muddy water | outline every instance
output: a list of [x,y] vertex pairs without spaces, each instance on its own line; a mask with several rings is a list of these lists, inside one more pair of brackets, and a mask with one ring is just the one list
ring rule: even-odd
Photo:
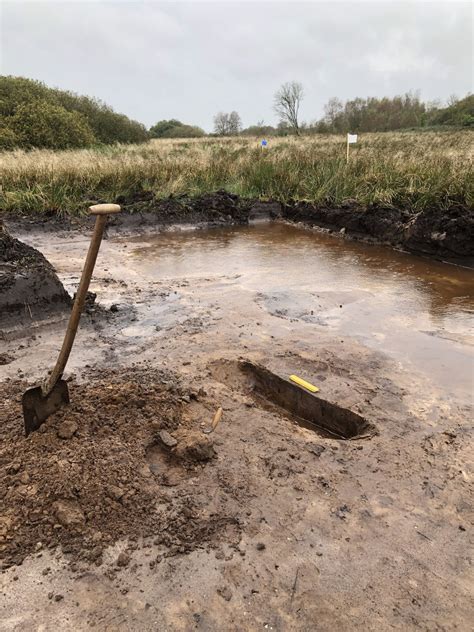
[[128,241],[129,252],[144,278],[159,280],[174,280],[223,276],[234,279],[234,289],[228,287],[228,305],[232,320],[238,319],[241,291],[251,293],[261,309],[269,315],[300,327],[303,336],[313,339],[319,328],[357,338],[366,345],[386,353],[407,368],[411,367],[429,376],[438,388],[470,397],[473,386],[473,354],[474,274],[471,270],[402,253],[386,248],[347,241],[328,235],[279,224],[262,224],[253,226],[201,231],[169,232]]

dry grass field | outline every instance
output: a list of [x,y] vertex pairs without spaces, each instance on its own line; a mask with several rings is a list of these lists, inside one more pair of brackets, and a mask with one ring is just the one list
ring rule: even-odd
[[102,200],[113,201],[119,196],[132,197],[144,191],[151,191],[158,197],[183,194],[198,195],[222,188],[245,197],[280,200],[303,199],[317,204],[336,205],[349,198],[363,204],[389,205],[414,211],[430,208],[448,208],[453,205],[473,206],[473,181],[474,131],[437,131],[380,133],[360,135],[358,144],[351,146],[351,161],[346,165],[344,136],[321,135],[299,138],[270,138],[267,149],[262,149],[258,138],[220,138],[156,140],[141,145],[105,146],[90,150],[51,151],[43,150],[7,152],[0,154],[0,212],[6,214],[74,214],[83,212],[90,201]]

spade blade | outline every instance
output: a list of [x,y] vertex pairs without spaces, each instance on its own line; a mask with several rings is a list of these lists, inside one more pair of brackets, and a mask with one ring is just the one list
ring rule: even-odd
[[24,394],[22,399],[25,433],[26,437],[32,432],[38,429],[48,416],[55,412],[64,405],[66,405],[70,402],[68,389],[66,381],[59,379],[50,393],[46,396],[43,395],[41,385],[27,390]]

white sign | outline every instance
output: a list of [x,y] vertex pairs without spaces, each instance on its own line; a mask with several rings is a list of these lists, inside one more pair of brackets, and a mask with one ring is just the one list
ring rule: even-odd
[[347,134],[347,140],[348,144],[354,144],[356,143],[358,138],[357,134]]

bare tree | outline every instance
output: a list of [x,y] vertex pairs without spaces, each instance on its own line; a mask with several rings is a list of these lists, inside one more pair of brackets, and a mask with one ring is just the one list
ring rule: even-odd
[[236,135],[240,133],[242,126],[241,119],[239,115],[235,110],[229,113],[220,112],[214,116],[214,132],[219,135]]
[[332,97],[324,107],[325,117],[325,122],[329,125],[334,125],[335,121],[339,117],[343,114],[344,110],[344,105],[342,101],[336,97]]
[[229,118],[229,114],[222,112],[218,112],[214,117],[214,132],[218,135],[226,135],[228,132]]
[[232,111],[228,116],[228,133],[231,135],[235,135],[239,134],[242,128],[242,122],[240,116],[236,111]]
[[300,132],[300,127],[298,119],[299,110],[304,93],[302,84],[295,81],[291,81],[283,84],[275,94],[274,99],[274,110],[279,117],[281,122],[287,123],[298,136]]

